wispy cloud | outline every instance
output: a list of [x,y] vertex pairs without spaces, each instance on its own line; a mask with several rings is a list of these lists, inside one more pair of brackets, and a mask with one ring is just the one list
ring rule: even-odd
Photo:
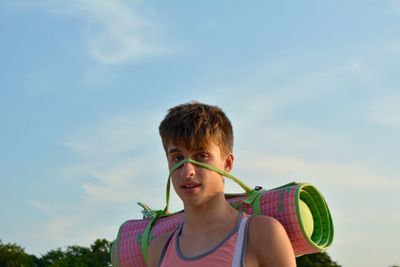
[[[162,153],[161,146],[156,128],[156,122],[148,117],[143,117],[130,114],[113,118],[84,130],[84,131],[73,136],[65,143],[71,152],[77,158],[76,163],[68,167],[69,172],[80,177],[86,177],[86,180],[81,181],[81,185],[85,193],[87,198],[97,201],[124,202],[140,197],[146,190],[144,181],[148,182],[147,177],[157,175],[163,170],[164,164],[160,164]],[[143,150],[144,147],[157,147],[151,144],[160,144],[156,151],[149,149]]]
[[387,0],[386,2],[385,0],[383,7],[386,12],[390,14],[400,15],[400,2],[397,0]]
[[53,14],[74,17],[84,21],[86,25],[85,29],[82,35],[86,43],[89,52],[92,57],[103,64],[112,65],[135,62],[142,59],[158,55],[163,54],[170,50],[163,39],[163,27],[153,19],[145,17],[147,13],[150,16],[152,10],[144,1],[126,1],[122,0],[108,1],[80,0],[74,0],[61,2],[47,1],[41,1],[19,3],[18,6],[31,7],[39,7]]
[[48,231],[48,236],[52,237],[56,239],[61,235],[63,236],[67,236],[67,234],[72,232],[74,228],[76,228],[81,220],[79,217],[71,217],[63,216],[48,222],[50,223],[46,224],[46,228]]
[[[106,119],[100,122],[94,122],[89,126],[77,131],[66,138],[66,139],[63,143],[69,150],[81,159],[95,161],[106,159],[110,160],[114,157],[123,154],[128,154],[141,145],[150,143],[149,136],[153,138],[157,137],[156,124],[152,125],[153,118],[151,118],[151,114],[148,119],[139,114],[126,114]],[[148,131],[153,130],[150,135]]]
[[[146,118],[139,114],[128,114],[110,118],[98,123],[94,123],[86,128],[69,135],[63,143],[74,159],[64,169],[60,169],[60,175],[73,178],[61,179],[57,182],[72,184],[81,189],[75,199],[70,197],[69,201],[49,204],[42,200],[30,200],[30,205],[46,215],[46,220],[38,231],[46,238],[62,244],[71,244],[75,243],[86,244],[100,237],[105,237],[111,240],[115,237],[118,227],[124,220],[132,218],[140,218],[140,208],[135,202],[142,201],[155,208],[162,208],[165,203],[164,189],[167,172],[167,168],[157,130],[156,116],[149,114]],[[109,218],[97,221],[95,227],[91,226],[97,218],[104,218],[104,214],[108,214]],[[131,217],[127,218],[127,213],[121,214],[118,209],[127,210],[129,208]]]
[[247,153],[243,155],[242,164],[252,172],[256,173],[258,177],[262,173],[267,174],[268,183],[275,179],[281,181],[286,178],[288,183],[293,180],[316,183],[316,185],[323,184],[326,188],[330,188],[336,191],[344,190],[351,191],[355,189],[382,189],[400,186],[400,176],[396,173],[382,170],[378,167],[369,165],[369,162],[359,162],[355,161],[346,163],[329,160],[322,160],[317,157],[310,159],[301,158],[301,155],[297,156],[291,156],[284,154],[253,153],[250,155]]
[[383,96],[374,100],[373,101],[370,106],[369,112],[366,114],[366,118],[383,126],[394,127],[400,127],[400,94],[398,95],[391,95]]
[[[135,157],[123,160],[119,163],[113,164],[109,166],[101,168],[95,168],[88,173],[94,181],[87,181],[82,183],[82,188],[83,188],[87,198],[93,201],[102,202],[122,202],[126,203],[131,201],[134,203],[148,197],[144,196],[153,190],[152,182],[154,184],[163,185],[162,167],[163,164],[155,164],[154,161],[159,162],[159,157],[155,155],[151,156],[147,155],[143,155],[140,157]],[[154,178],[154,181],[149,180],[150,176]],[[160,166],[155,168],[155,165]]]
[[87,18],[87,27],[85,35],[89,50],[94,57],[101,62],[107,64],[117,64],[135,61],[144,58],[161,54],[166,52],[166,48],[162,44],[160,34],[162,30],[161,26],[156,24],[139,15],[135,8],[139,2],[109,1],[84,1],[79,4],[80,14]]
[[43,213],[48,214],[54,211],[54,207],[50,204],[35,200],[31,200],[29,203],[32,207]]

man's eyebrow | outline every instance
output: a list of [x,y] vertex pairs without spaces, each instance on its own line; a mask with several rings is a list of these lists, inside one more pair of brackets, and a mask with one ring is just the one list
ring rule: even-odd
[[[182,153],[181,150],[180,150],[177,148],[171,148],[171,149],[167,151],[167,155],[169,155],[175,153]],[[195,150],[194,152],[196,153],[203,152],[208,152],[207,148],[201,147],[196,149]]]
[[167,153],[168,155],[174,153],[180,153],[181,151],[180,150],[176,148],[173,148],[167,151]]

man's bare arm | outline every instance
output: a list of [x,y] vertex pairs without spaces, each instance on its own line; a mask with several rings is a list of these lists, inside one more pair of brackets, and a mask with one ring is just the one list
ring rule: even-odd
[[163,234],[155,240],[150,243],[148,250],[148,256],[147,261],[146,263],[148,267],[156,267],[160,258],[163,248],[169,237],[169,236],[173,233],[169,232]]
[[249,241],[248,243],[250,251],[249,256],[254,258],[250,262],[254,263],[254,265],[262,267],[296,267],[296,263],[294,253],[290,241],[284,228],[279,221],[271,217],[261,216],[257,216],[251,219],[250,226]]

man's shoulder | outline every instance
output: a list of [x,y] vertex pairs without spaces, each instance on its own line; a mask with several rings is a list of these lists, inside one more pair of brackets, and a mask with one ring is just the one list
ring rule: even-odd
[[272,217],[260,215],[256,215],[258,216],[254,216],[250,219],[249,226],[249,242],[255,241],[255,244],[262,243],[267,245],[272,246],[283,237],[283,238],[287,238],[286,231],[280,222],[276,219]]
[[252,217],[249,224],[248,249],[247,255],[258,263],[257,266],[295,266],[294,256],[290,241],[284,228],[278,220],[272,217],[266,216],[258,216],[260,215]]
[[171,236],[174,232],[175,231],[170,231],[163,233],[158,236],[158,237],[154,239],[150,242],[150,246],[163,246],[165,243]]
[[157,266],[159,260],[163,249],[166,244],[172,235],[173,235],[174,231],[171,231],[164,233],[159,236],[155,239],[150,242],[148,250],[148,258],[147,262],[148,266]]
[[269,236],[274,233],[284,230],[285,231],[281,223],[276,219],[272,217],[268,216],[260,215],[255,215],[257,216],[253,216],[250,220],[249,230],[253,233],[260,234],[264,236]]

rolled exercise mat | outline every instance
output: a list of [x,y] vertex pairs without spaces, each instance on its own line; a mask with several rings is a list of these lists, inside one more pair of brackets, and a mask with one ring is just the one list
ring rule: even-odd
[[[247,193],[241,194],[226,194],[226,199],[235,209],[250,214],[260,214],[273,217],[281,222],[288,235],[296,256],[324,251],[332,244],[334,231],[331,215],[325,200],[321,194],[314,186],[304,183],[290,183],[274,189],[264,190],[258,187],[252,190],[235,177],[210,165],[189,160],[179,163],[171,169],[170,174],[177,168],[187,161],[197,165],[217,172],[224,176],[237,182]],[[147,248],[149,243],[163,233],[176,229],[183,222],[184,210],[173,214],[168,213],[169,199],[170,175],[167,184],[167,204],[165,210],[152,210],[143,204],[139,203],[144,209],[144,219],[129,220],[120,226],[118,235],[111,248],[111,261],[113,266],[124,267],[146,267],[145,260],[147,256]]]
[[[270,190],[256,190],[248,196],[241,197],[239,196],[228,196],[228,201],[234,207],[249,214],[260,214],[273,217],[279,221],[284,227],[290,240],[296,256],[324,251],[332,244],[334,232],[332,218],[327,204],[322,195],[313,185],[305,183],[296,183],[295,182]],[[250,199],[253,195],[254,200]]]

